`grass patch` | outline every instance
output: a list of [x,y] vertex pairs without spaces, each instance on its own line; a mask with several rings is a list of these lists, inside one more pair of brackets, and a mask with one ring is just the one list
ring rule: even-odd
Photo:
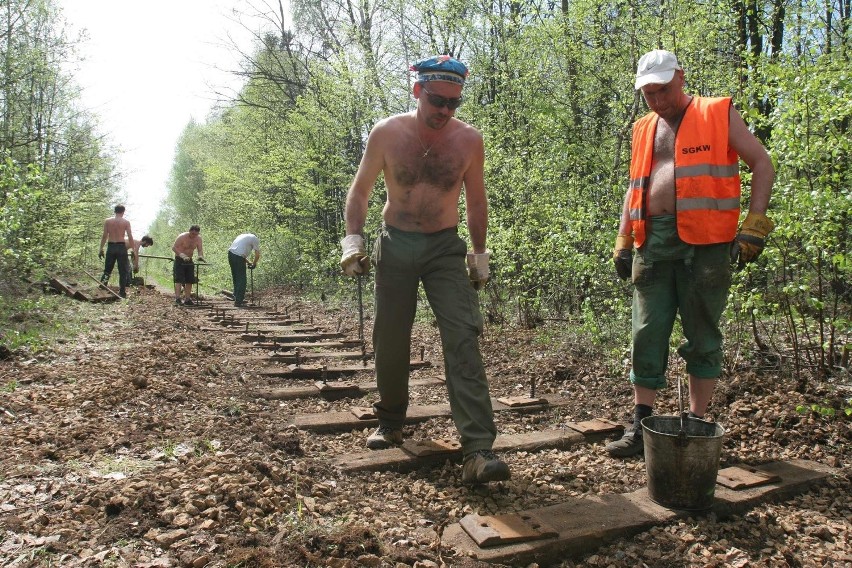
[[26,355],[35,355],[47,349],[58,341],[67,341],[86,329],[93,314],[93,306],[86,303],[70,300],[64,296],[39,294],[31,292],[13,293],[0,295],[0,321],[6,322],[0,333],[0,353]]

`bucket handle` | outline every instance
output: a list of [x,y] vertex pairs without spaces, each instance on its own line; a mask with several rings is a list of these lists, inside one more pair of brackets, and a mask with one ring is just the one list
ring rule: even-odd
[[680,421],[680,427],[677,438],[677,442],[678,447],[685,447],[689,442],[685,427],[685,423],[688,419],[688,412],[684,411],[683,396],[683,379],[679,376],[677,380],[678,388],[678,398]]

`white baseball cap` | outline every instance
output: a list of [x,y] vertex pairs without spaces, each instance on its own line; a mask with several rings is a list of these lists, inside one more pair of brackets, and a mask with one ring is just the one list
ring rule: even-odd
[[676,70],[682,69],[673,53],[665,50],[653,50],[642,56],[638,62],[635,80],[635,89],[638,90],[644,86],[650,84],[666,84],[670,82],[674,76]]

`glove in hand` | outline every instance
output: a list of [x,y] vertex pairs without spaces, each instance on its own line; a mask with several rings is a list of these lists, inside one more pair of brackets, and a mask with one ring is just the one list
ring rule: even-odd
[[205,263],[206,261],[203,257],[199,256],[198,258],[198,262],[201,263]]
[[490,270],[489,266],[490,256],[490,250],[483,253],[478,253],[468,252],[466,257],[469,277],[473,288],[478,291],[484,288],[490,276]]
[[178,257],[184,261],[190,261],[191,259],[189,256],[183,253],[179,253]]
[[103,250],[100,250],[98,254],[98,256],[101,260],[102,259],[105,257],[105,254]]
[[368,273],[370,268],[370,260],[366,253],[364,241],[360,235],[354,234],[345,236],[341,241],[342,253],[340,264],[342,271],[348,276],[355,276]]
[[774,223],[764,214],[749,212],[731,246],[731,262],[738,262],[738,269],[742,269],[746,264],[755,261],[765,247],[765,239],[774,228]]
[[256,267],[256,263],[247,262],[247,267],[251,270],[252,270]]
[[613,253],[613,262],[618,276],[623,280],[632,279],[633,249],[634,239],[632,235],[621,235],[620,233],[617,237]]

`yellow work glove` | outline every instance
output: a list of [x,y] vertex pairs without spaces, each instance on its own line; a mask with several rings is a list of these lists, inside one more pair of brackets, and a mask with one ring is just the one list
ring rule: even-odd
[[613,253],[613,262],[618,276],[623,280],[632,279],[633,250],[634,238],[630,235],[618,234]]
[[355,234],[344,236],[341,241],[342,253],[340,265],[344,273],[349,276],[355,276],[365,274],[369,272],[370,264],[370,260],[366,253],[364,242],[362,236]]
[[750,212],[741,225],[740,230],[732,244],[731,251],[731,262],[738,262],[738,267],[741,268],[747,263],[753,262],[760,254],[764,248],[766,238],[776,225],[764,214]]

